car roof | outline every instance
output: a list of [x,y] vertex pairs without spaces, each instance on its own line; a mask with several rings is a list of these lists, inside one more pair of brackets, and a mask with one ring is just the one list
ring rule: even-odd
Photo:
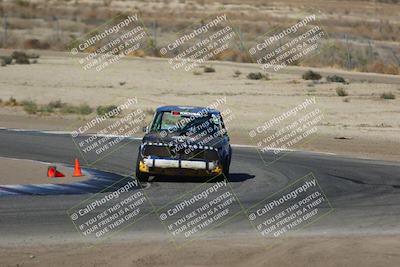
[[157,108],[156,112],[173,111],[177,111],[181,112],[182,111],[199,113],[197,112],[207,112],[211,114],[218,114],[220,113],[218,110],[205,107],[193,106],[162,106]]

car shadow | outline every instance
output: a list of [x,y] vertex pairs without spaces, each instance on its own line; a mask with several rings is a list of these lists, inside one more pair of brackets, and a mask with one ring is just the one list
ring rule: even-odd
[[[200,177],[196,177],[174,176],[157,176],[152,179],[148,182],[163,182],[184,183],[214,183],[223,179],[222,177],[220,178]],[[238,182],[242,182],[246,180],[256,178],[254,177],[256,176],[245,173],[231,173],[229,177],[228,181],[233,183]]]
[[242,182],[246,180],[255,178],[255,175],[251,175],[246,173],[232,173],[229,178],[229,182]]

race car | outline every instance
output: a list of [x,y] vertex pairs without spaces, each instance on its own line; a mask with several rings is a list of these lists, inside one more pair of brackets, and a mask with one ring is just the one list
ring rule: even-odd
[[186,177],[195,176],[222,178],[228,178],[230,165],[232,156],[232,150],[229,141],[229,137],[220,112],[218,110],[205,107],[181,106],[163,106],[156,109],[152,123],[144,128],[145,135],[139,148],[137,159],[136,176],[139,180],[147,181],[150,176],[182,176]]

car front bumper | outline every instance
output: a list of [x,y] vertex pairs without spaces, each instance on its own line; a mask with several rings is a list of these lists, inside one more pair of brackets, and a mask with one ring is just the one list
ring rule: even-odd
[[163,159],[143,158],[139,163],[139,170],[144,173],[147,173],[155,175],[185,175],[196,176],[209,175],[214,176],[222,174],[222,168],[217,162],[185,160],[175,159]]

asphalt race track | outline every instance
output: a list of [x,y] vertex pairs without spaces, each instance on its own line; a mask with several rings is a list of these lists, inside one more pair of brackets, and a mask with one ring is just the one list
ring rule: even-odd
[[[266,165],[261,159],[255,148],[234,147],[231,169],[230,185],[241,205],[235,205],[239,214],[215,229],[213,234],[226,235],[255,233],[244,211],[251,211],[254,205],[298,179],[311,173],[318,180],[319,184],[333,208],[323,207],[332,211],[319,220],[298,232],[303,234],[356,233],[400,233],[400,163],[355,159],[319,153],[299,152],[289,153],[272,164]],[[53,240],[61,238],[65,240],[82,238],[65,212],[78,203],[90,197],[89,193],[74,195],[49,195],[45,196],[27,195],[4,196],[0,198],[0,234],[3,242],[23,240],[28,241],[38,237]],[[7,157],[71,164],[74,158],[82,158],[76,148],[70,135],[66,134],[53,134],[30,131],[18,131],[0,130],[0,156]],[[178,178],[160,178],[141,185],[153,205],[146,205],[143,211],[146,216],[133,225],[125,229],[122,236],[137,235],[148,233],[164,235],[165,231],[155,210],[166,205],[183,194],[202,184],[205,180]],[[123,175],[134,174],[138,140],[124,140],[124,145],[116,151],[95,163],[92,168]],[[210,187],[216,181],[208,183]]]

